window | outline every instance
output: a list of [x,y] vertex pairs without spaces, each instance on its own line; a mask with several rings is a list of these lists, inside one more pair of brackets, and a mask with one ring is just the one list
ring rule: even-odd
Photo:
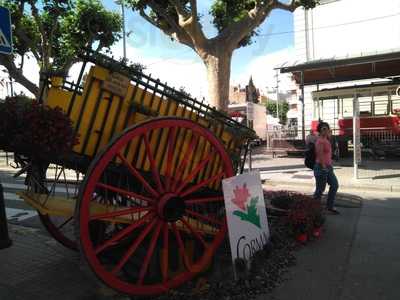
[[387,115],[389,110],[388,92],[380,92],[375,94],[374,93],[373,99],[374,111],[374,115],[378,116],[381,115]]
[[344,118],[349,117],[353,117],[353,96],[347,96],[343,98],[342,99],[341,103],[342,101],[341,109],[342,115]]
[[394,89],[391,94],[391,106],[392,114],[397,114],[397,111],[400,111],[400,96],[396,95],[396,91]]
[[372,100],[371,96],[367,93],[363,94],[365,93],[361,94],[358,94],[359,108],[360,117],[361,116],[371,116],[372,114]]

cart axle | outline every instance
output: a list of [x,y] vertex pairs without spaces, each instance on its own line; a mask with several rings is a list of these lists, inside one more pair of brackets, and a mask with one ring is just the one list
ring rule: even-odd
[[185,210],[185,204],[181,197],[178,196],[172,193],[167,193],[169,194],[164,195],[160,200],[157,208],[160,218],[169,222],[175,222],[179,220],[183,217]]

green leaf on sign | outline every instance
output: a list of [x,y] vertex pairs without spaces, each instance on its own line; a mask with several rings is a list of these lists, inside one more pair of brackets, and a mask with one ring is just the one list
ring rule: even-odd
[[257,212],[257,205],[259,198],[260,197],[255,197],[251,198],[250,203],[247,207],[247,211],[243,212],[238,210],[234,211],[233,214],[234,215],[238,216],[241,220],[249,222],[260,228],[261,228],[260,221],[260,217],[258,213]]

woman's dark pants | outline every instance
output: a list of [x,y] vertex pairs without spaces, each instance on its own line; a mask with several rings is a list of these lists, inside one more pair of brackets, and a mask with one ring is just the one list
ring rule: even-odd
[[324,170],[320,164],[315,164],[314,169],[314,175],[316,182],[316,187],[314,195],[314,199],[315,199],[320,201],[323,193],[324,193],[327,184],[330,186],[329,189],[327,201],[327,206],[328,210],[333,208],[336,195],[339,186],[338,181],[334,173],[332,165],[328,167]]

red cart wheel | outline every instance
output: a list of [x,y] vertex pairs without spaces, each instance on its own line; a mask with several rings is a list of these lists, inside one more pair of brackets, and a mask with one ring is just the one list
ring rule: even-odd
[[[82,254],[93,271],[108,286],[123,293],[133,295],[149,295],[160,294],[189,280],[207,267],[227,231],[221,183],[222,179],[234,176],[231,160],[222,144],[210,131],[191,121],[177,118],[160,118],[147,121],[128,129],[116,139],[93,161],[81,188],[78,205],[75,210],[76,228],[79,233]],[[105,212],[96,212],[95,208],[99,195],[110,209]],[[102,234],[93,234],[90,229],[93,222],[103,224]],[[190,249],[194,249],[194,253],[190,255]]]

